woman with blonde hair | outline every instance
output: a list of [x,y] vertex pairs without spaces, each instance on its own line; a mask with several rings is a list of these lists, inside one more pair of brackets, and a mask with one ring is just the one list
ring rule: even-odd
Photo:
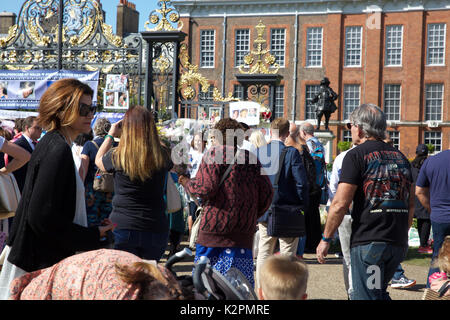
[[[136,106],[126,112],[123,120],[114,123],[99,150],[96,156],[95,162],[98,168],[105,171],[114,173],[114,188],[113,207],[110,218],[117,226],[114,232],[114,249],[127,251],[145,259],[158,261],[163,254],[167,245],[169,231],[168,220],[165,214],[166,205],[163,197],[168,174],[172,166],[168,150],[161,144],[153,117],[150,111],[141,106]],[[120,137],[120,141],[117,147],[111,149],[114,137]]]
[[115,227],[106,219],[102,226],[87,228],[86,213],[84,198],[84,187],[75,165],[71,149],[73,141],[80,133],[90,132],[90,126],[96,107],[92,105],[93,90],[87,85],[75,79],[63,79],[52,84],[42,96],[39,107],[38,122],[47,132],[37,145],[28,164],[27,174],[21,199],[18,206],[11,231],[7,242],[5,262],[0,277],[0,298],[7,299],[9,283],[15,278],[26,273],[49,267],[61,260],[78,252],[101,248],[101,238],[105,237],[108,231]]
[[258,130],[254,130],[251,134],[249,138],[249,140],[255,148],[258,148],[263,146],[267,144],[267,142],[262,131]]

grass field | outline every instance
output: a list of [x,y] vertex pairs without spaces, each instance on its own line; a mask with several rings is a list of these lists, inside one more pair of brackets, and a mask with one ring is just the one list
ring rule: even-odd
[[431,260],[431,254],[421,254],[417,252],[418,248],[414,247],[409,247],[407,255],[404,261],[404,263],[420,266],[429,267]]

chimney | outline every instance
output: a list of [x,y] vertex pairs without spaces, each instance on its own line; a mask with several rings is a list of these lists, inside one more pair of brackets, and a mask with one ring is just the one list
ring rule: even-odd
[[2,11],[4,12],[0,12],[0,34],[8,34],[9,30],[10,27],[16,24],[16,17],[17,17],[15,13],[8,12]]
[[139,13],[136,9],[135,4],[127,0],[121,0],[117,7],[117,26],[116,30],[117,35],[122,37],[126,36],[131,33],[137,33],[139,26]]

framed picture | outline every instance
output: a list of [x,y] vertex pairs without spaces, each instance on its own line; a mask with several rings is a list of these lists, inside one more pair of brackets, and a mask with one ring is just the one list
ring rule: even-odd
[[107,107],[111,108],[115,108],[116,105],[115,92],[105,92],[104,95],[104,106]]
[[220,120],[221,118],[221,116],[222,108],[218,107],[210,107],[209,110],[209,120],[212,122],[216,122]]
[[197,118],[199,120],[208,120],[208,115],[206,111],[205,107],[198,107],[198,111]]

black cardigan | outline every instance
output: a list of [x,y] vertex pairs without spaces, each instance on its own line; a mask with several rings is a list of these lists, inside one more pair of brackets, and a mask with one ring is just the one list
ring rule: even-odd
[[61,260],[74,254],[78,251],[86,251],[100,248],[100,235],[97,227],[88,228],[72,223],[75,215],[76,193],[76,184],[75,167],[71,150],[64,138],[58,131],[53,131],[46,134],[37,145],[33,153],[28,166],[25,185],[7,244],[11,249],[8,261],[25,271],[30,272],[51,266]]

